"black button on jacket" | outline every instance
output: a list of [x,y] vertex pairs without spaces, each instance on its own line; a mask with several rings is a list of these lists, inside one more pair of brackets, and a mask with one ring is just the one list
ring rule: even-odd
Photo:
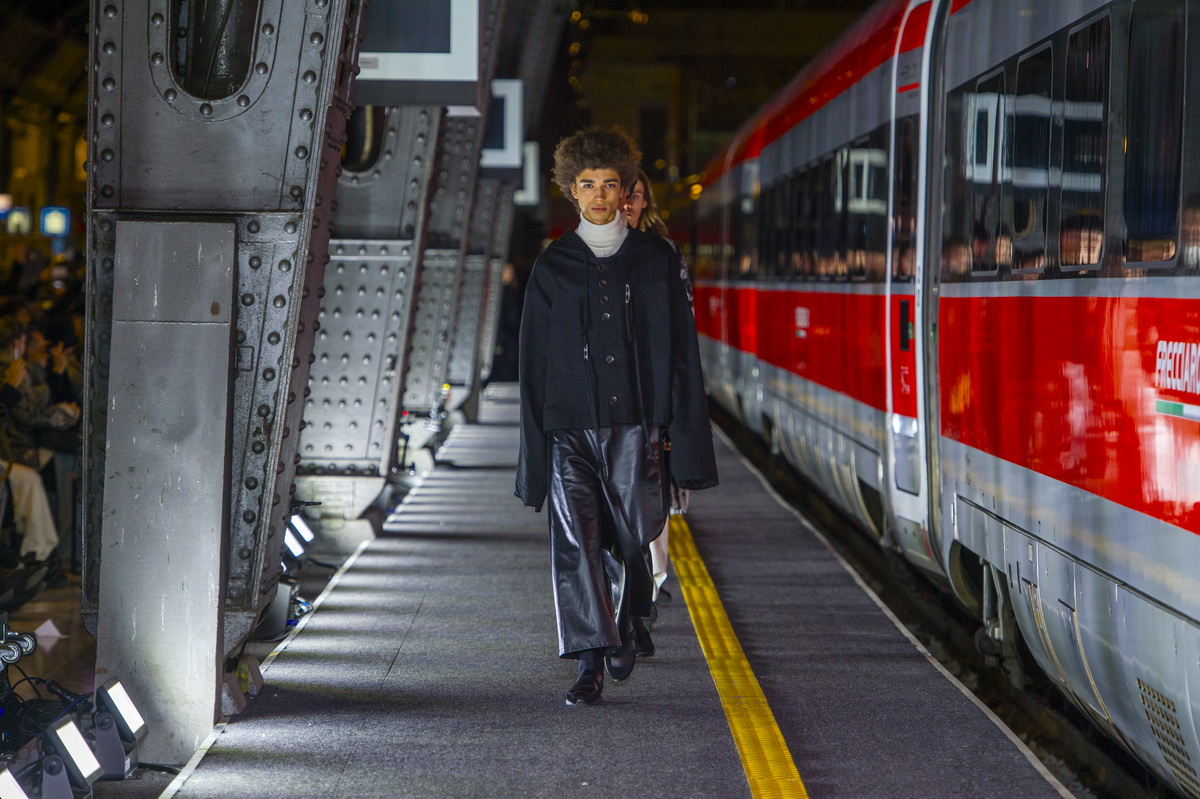
[[549,246],[534,264],[527,287],[520,336],[521,441],[515,493],[526,505],[541,509],[547,493],[547,432],[560,429],[589,429],[634,423],[665,427],[672,443],[670,471],[681,488],[696,490],[718,484],[713,445],[693,316],[685,284],[686,270],[677,251],[660,237],[631,229],[617,253],[598,259],[573,229]]

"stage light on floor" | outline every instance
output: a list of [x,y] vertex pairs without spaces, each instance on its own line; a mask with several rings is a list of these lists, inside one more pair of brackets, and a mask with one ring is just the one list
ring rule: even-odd
[[29,799],[28,795],[17,780],[15,776],[6,767],[0,770],[0,799]]
[[144,719],[121,682],[118,678],[113,677],[103,684],[96,693],[98,704],[101,709],[113,713],[123,738],[135,743],[145,736],[148,728]]
[[90,787],[105,771],[84,738],[73,718],[66,717],[49,726],[44,732],[44,739],[48,753],[41,760],[43,799],[71,799],[75,794],[75,789],[90,791]]
[[299,537],[293,531],[290,525],[285,531],[285,545],[293,557],[299,559],[304,555],[305,549]]
[[94,739],[96,757],[104,771],[101,779],[118,780],[127,778],[138,765],[138,744],[149,728],[118,678],[110,679],[96,691],[92,730]]
[[290,525],[303,540],[305,543],[310,543],[315,539],[315,535],[304,519],[302,515],[296,514],[291,517]]

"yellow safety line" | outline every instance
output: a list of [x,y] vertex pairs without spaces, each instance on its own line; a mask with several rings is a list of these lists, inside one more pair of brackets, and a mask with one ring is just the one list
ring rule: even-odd
[[756,799],[808,799],[808,795],[771,710],[733,630],[707,569],[697,551],[689,528],[682,516],[671,516],[668,545],[672,562],[690,615],[716,687],[746,774],[752,796]]

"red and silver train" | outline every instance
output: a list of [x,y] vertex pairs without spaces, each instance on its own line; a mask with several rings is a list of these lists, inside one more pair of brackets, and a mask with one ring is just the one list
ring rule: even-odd
[[886,546],[935,577],[980,618],[983,642],[1011,654],[1019,635],[1041,667],[1095,722],[1187,795],[1200,793],[1200,0],[882,0],[746,124],[709,167],[694,212],[695,313],[712,397],[762,435]]

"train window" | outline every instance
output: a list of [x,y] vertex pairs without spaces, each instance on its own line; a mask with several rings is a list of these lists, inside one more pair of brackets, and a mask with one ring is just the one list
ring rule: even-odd
[[861,208],[865,256],[864,263],[865,279],[871,282],[882,282],[886,275],[886,254],[888,238],[888,164],[889,129],[886,125],[873,130],[865,143],[865,151],[859,159],[865,163],[866,186]]
[[1010,192],[1005,180],[1010,162],[1007,154],[1009,139],[1006,123],[1005,73],[1000,72],[978,81],[975,93],[964,98],[969,110],[966,121],[974,128],[967,142],[973,147],[968,159],[968,179],[973,222],[971,233],[971,268],[973,273],[996,273],[999,268],[1011,262],[1012,242],[1011,205]]
[[770,263],[771,238],[771,229],[773,225],[773,206],[774,194],[772,189],[768,187],[763,189],[759,197],[760,222],[756,231],[757,251],[759,258],[759,270],[766,272],[764,267]]
[[776,186],[776,207],[775,222],[776,226],[774,264],[774,275],[782,279],[789,274],[789,263],[791,255],[791,226],[790,221],[793,215],[792,206],[792,193],[790,189],[790,180],[781,180]]
[[778,182],[772,188],[772,207],[770,223],[771,229],[771,242],[768,262],[765,266],[771,276],[780,276],[786,253],[783,243],[783,234],[785,227],[785,219],[787,198],[786,185],[782,182]]
[[892,253],[892,278],[896,281],[909,281],[913,279],[915,267],[914,241],[916,218],[915,214],[918,164],[916,147],[917,129],[917,116],[908,116],[897,120],[895,132],[895,162],[893,194],[893,211],[894,223]]
[[837,152],[834,176],[834,206],[836,214],[834,223],[836,236],[834,262],[834,277],[840,279],[847,279],[849,271],[849,260],[848,255],[851,227],[849,208],[851,187],[851,169],[850,148],[844,147]]
[[1047,213],[1051,162],[1050,158],[1053,60],[1053,49],[1048,46],[1019,61],[1013,103],[1013,159],[1012,182],[1013,212],[1013,270],[1019,272],[1037,271],[1045,267],[1047,243]]
[[803,272],[803,255],[804,217],[802,212],[804,200],[803,191],[804,172],[802,169],[792,174],[788,184],[788,190],[791,196],[790,210],[787,224],[789,247],[789,260],[786,270],[787,277],[792,280],[801,279]]
[[802,235],[800,244],[801,262],[801,273],[805,279],[812,279],[816,273],[816,232],[818,228],[816,187],[817,170],[811,165],[803,170],[800,183],[801,201],[798,211],[798,226]]
[[1060,258],[1063,265],[1085,266],[1099,263],[1103,241],[1109,74],[1110,20],[1106,16],[1072,34],[1068,41],[1066,58],[1063,163],[1059,244]]
[[872,164],[871,159],[872,152],[867,140],[858,140],[846,153],[846,163],[847,181],[845,194],[846,210],[846,252],[847,275],[854,280],[864,280],[867,276],[867,227],[869,219],[870,189]]
[[1175,257],[1181,166],[1185,12],[1182,3],[1159,0],[1141,0],[1134,4],[1130,21],[1125,179],[1125,217],[1127,232],[1127,262],[1171,261]]
[[968,275],[970,263],[969,248],[970,232],[973,220],[968,204],[970,185],[969,177],[972,170],[968,162],[968,153],[975,149],[968,145],[969,133],[973,126],[968,114],[970,104],[968,98],[973,88],[972,84],[954,89],[947,95],[945,134],[945,150],[943,178],[944,194],[941,202],[943,239],[941,244],[940,269],[942,279],[948,281],[962,280]]
[[831,157],[823,160],[817,171],[815,188],[818,198],[817,255],[817,273],[823,279],[830,279],[836,274],[836,236],[834,228],[836,218],[834,201],[835,183],[834,177],[835,169],[834,161]]

